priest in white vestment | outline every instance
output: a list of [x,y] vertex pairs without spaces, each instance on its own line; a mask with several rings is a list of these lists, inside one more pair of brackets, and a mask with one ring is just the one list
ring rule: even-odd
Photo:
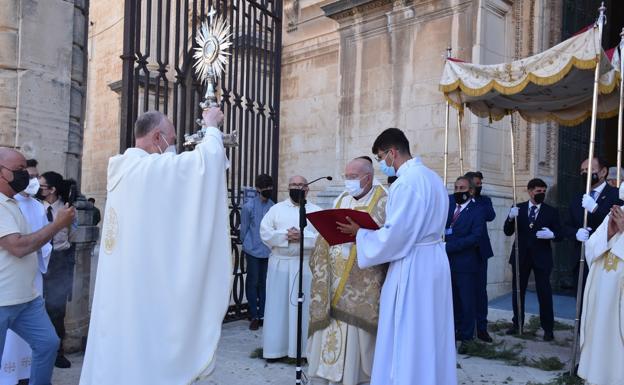
[[[4,348],[0,365],[0,385],[16,385],[20,379],[28,379],[30,376],[32,356],[32,351],[29,345],[19,336],[9,329],[6,336]],[[30,179],[28,187],[22,192],[15,195],[14,197],[32,232],[38,231],[49,223],[46,216],[43,204],[34,198],[39,189],[38,174],[35,160],[31,159],[27,161],[27,170],[29,173]],[[34,284],[39,294],[43,294],[43,281],[42,276],[46,271],[52,249],[51,243],[46,243],[37,253],[40,274],[36,275]]]
[[[289,179],[289,198],[272,206],[261,221],[260,228],[260,234],[262,241],[272,250],[269,259],[267,273],[265,311],[263,333],[263,357],[269,359],[274,359],[287,356],[295,359],[297,351],[297,306],[300,247],[298,190],[304,189],[306,197],[308,190],[306,179],[300,176],[294,176]],[[309,257],[319,232],[308,222],[303,235],[304,244],[303,289],[304,297],[302,323],[302,356],[305,356],[309,314],[308,315],[311,277],[309,266]],[[322,209],[317,206],[308,202],[305,206],[306,212],[311,213]]]
[[85,358],[80,381],[80,385],[183,385],[193,383],[209,374],[214,367],[215,354],[221,331],[221,325],[229,304],[232,263],[225,174],[227,161],[223,147],[222,134],[217,128],[223,119],[223,114],[217,107],[203,112],[204,121],[209,127],[204,141],[193,150],[175,155],[175,128],[161,112],[148,112],[138,118],[135,127],[136,146],[110,159],[108,168],[107,195],[93,304]]
[[[379,313],[379,300],[387,265],[380,265],[363,269],[358,268],[355,243],[330,246],[320,235],[310,258],[312,280],[308,350],[308,375],[312,381],[312,385],[356,385],[369,384],[371,376]],[[348,163],[345,170],[345,191],[335,201],[334,208],[351,209],[368,212],[378,225],[382,226],[385,220],[385,210],[387,199],[387,191],[374,180],[374,170],[371,161],[361,158],[356,158]]]
[[408,141],[403,132],[393,127],[384,131],[374,142],[373,149],[382,170],[387,176],[399,176],[389,189],[385,225],[377,231],[361,229],[352,221],[338,226],[346,234],[356,234],[357,259],[360,269],[390,262],[381,293],[379,322],[373,366],[371,385],[456,385],[456,361],[450,269],[442,237],[444,232],[449,203],[447,191],[440,177],[422,163],[420,159],[411,157]]
[[[586,261],[590,267],[584,293],[580,335],[580,360],[577,374],[591,385],[619,385],[624,384],[624,249],[624,211],[619,206],[613,206],[610,213],[585,244]],[[624,198],[624,183],[620,188],[620,199]]]

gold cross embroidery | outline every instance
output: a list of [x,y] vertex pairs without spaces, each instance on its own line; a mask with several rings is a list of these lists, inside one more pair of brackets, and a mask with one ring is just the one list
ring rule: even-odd
[[613,271],[617,271],[618,268],[619,258],[611,252],[609,251],[605,257],[603,268],[605,272]]

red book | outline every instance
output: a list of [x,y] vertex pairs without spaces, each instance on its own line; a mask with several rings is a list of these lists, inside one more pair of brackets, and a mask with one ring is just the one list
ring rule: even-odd
[[330,246],[351,242],[355,242],[355,236],[348,235],[343,233],[338,230],[337,222],[348,223],[345,217],[349,217],[362,228],[376,230],[380,228],[370,215],[370,214],[364,211],[360,211],[349,209],[330,209],[307,214],[308,219]]

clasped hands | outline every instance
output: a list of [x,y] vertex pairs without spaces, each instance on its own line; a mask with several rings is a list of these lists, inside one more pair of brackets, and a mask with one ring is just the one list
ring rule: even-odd
[[608,240],[617,233],[624,233],[624,212],[619,206],[615,205],[611,207],[608,225]]
[[300,239],[300,233],[298,229],[294,227],[292,227],[287,230],[287,240],[290,242],[298,242]]

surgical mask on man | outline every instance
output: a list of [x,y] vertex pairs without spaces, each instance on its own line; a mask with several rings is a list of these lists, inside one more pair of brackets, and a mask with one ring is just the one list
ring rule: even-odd
[[619,198],[620,200],[624,200],[624,183],[621,183],[619,189]]
[[469,200],[470,196],[468,192],[455,192],[454,195],[454,197],[456,204],[462,205],[463,204]]
[[272,195],[272,189],[268,189],[260,191],[260,195],[265,198],[268,199],[270,199]]
[[535,203],[539,205],[545,201],[546,194],[544,193],[538,193],[534,195],[533,199],[535,202]]
[[345,183],[345,188],[346,190],[351,196],[356,197],[360,196],[363,192],[364,189],[361,186],[361,179],[347,179],[343,182]]
[[[599,182],[600,178],[598,174],[599,173],[593,172],[591,178],[591,184],[592,186],[597,184]],[[584,172],[582,173],[581,174],[582,183],[584,186],[587,180],[588,174],[587,172]]]
[[170,145],[164,136],[163,135],[163,139],[167,145],[167,146],[163,153],[167,153],[169,152],[175,154],[177,154],[177,150],[176,146],[172,144]]
[[391,165],[389,165],[385,162],[387,162],[387,158],[390,153],[388,152],[385,157],[379,164],[380,169],[385,175],[389,177],[396,176],[396,171],[394,167],[394,158]]
[[477,186],[476,188],[475,186],[475,191],[474,196],[476,197],[480,197],[481,195],[482,190],[482,186]]
[[289,189],[289,196],[292,201],[297,204],[300,204],[301,198],[303,198],[305,193],[302,189]]
[[30,179],[28,186],[25,188],[24,192],[30,196],[35,196],[38,192],[40,188],[40,184],[39,183],[38,178],[34,177]]

